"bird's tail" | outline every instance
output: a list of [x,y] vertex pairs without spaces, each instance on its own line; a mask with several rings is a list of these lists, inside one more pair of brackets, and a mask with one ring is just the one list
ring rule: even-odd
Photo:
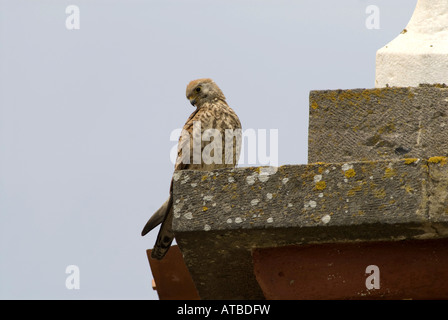
[[162,223],[172,206],[172,197],[170,194],[170,196],[166,202],[155,212],[147,222],[142,231],[141,234],[143,236],[145,235],[161,223]]
[[168,209],[169,210],[160,228],[155,245],[151,253],[151,257],[155,259],[161,260],[165,256],[169,249],[174,238],[174,233],[172,229],[173,211],[172,202]]

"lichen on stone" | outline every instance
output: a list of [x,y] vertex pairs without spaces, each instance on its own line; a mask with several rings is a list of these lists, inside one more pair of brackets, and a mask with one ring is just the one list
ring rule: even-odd
[[355,170],[352,168],[347,170],[346,169],[345,173],[344,173],[347,178],[351,178],[355,176],[356,174]]
[[441,166],[444,166],[447,162],[447,157],[439,156],[434,156],[436,157],[432,157],[428,159],[428,163],[440,163]]

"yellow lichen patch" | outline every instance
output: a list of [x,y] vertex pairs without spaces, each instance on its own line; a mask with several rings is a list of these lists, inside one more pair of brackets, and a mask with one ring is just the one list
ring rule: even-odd
[[397,175],[395,174],[397,174],[395,169],[393,168],[388,167],[385,169],[384,178],[390,178],[392,177]]
[[208,210],[208,209],[205,205],[202,209],[203,212],[204,210],[204,212]]
[[302,181],[312,181],[314,180],[315,172],[311,170],[309,170],[305,171],[302,175],[301,173],[301,177]]
[[355,170],[353,169],[349,169],[344,172],[346,173],[344,173],[347,178],[350,178],[355,176],[356,174]]
[[359,186],[354,187],[347,192],[347,196],[354,196],[356,192],[358,192],[362,190],[362,185],[357,185]]
[[403,187],[407,193],[412,193],[414,192],[414,188],[410,187],[412,186],[406,185]]
[[318,105],[316,101],[313,101],[311,105],[311,106],[315,111],[318,107]]
[[356,94],[358,93],[351,91],[353,90],[348,89],[348,90],[341,91],[338,95],[338,97],[339,101],[350,100],[358,100],[359,102],[359,94]]
[[361,94],[363,99],[369,101],[371,100],[372,96],[377,98],[381,98],[384,97],[385,91],[385,90],[381,88],[377,88],[375,89],[369,89],[363,90],[362,94]]
[[316,190],[324,190],[326,187],[326,182],[324,181],[318,181],[320,182],[316,182],[315,187]]
[[209,176],[205,175],[203,176],[202,176],[201,180],[203,181],[207,179],[208,177]]
[[404,163],[408,165],[411,164],[412,164],[418,161],[418,158],[406,158],[408,159],[404,159]]
[[386,196],[386,192],[385,192],[384,188],[380,188],[382,189],[375,189],[374,188],[373,193],[375,197],[375,198],[382,199]]
[[253,168],[253,171],[258,172],[256,173],[260,174],[260,169],[261,171],[260,167],[255,167],[257,168]]
[[441,166],[444,166],[447,162],[447,158],[445,157],[438,156],[436,157],[432,157],[428,159],[428,163],[440,163]]

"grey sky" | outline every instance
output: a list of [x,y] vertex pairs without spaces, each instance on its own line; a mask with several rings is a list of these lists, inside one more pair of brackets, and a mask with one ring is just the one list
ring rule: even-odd
[[[193,109],[185,97],[185,87],[190,80],[202,77],[212,77],[227,96],[229,105],[238,113],[244,129],[279,129],[279,165],[307,163],[308,94],[310,90],[329,89],[370,88],[374,86],[376,51],[399,34],[411,17],[417,0],[370,1],[354,0],[176,0],[25,0],[0,0],[0,299],[158,299],[151,287],[151,275],[145,251],[154,245],[157,229],[142,239],[140,232],[148,217],[166,200],[173,168],[169,152],[175,144],[170,138],[171,131],[182,126]],[[366,7],[373,4],[380,8],[380,30],[370,30],[365,27]],[[80,290],[67,290],[65,268],[72,264],[80,267]],[[80,30],[67,30],[65,8],[72,4],[80,8]]]

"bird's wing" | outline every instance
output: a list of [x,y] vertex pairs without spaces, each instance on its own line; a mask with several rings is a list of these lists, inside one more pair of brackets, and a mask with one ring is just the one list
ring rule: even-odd
[[162,223],[170,209],[171,209],[172,203],[172,196],[170,192],[170,197],[165,202],[151,217],[147,222],[142,231],[141,234],[143,236],[145,235],[161,223]]
[[[178,145],[178,152],[175,167],[175,171],[182,170],[187,170],[193,162],[193,129],[194,121],[198,120],[198,116],[200,116],[199,109],[198,107],[189,117],[183,127],[182,132],[179,138]],[[185,156],[185,158],[189,158],[189,161],[185,161],[184,156],[181,150],[189,150],[190,154]]]
[[[183,128],[178,144],[178,154],[175,166],[175,171],[188,169],[189,164],[184,162],[182,158],[182,150],[185,146],[185,144],[192,144],[192,141],[185,135],[190,135],[192,131],[193,127],[193,119],[200,109],[196,109],[189,117]],[[170,196],[160,208],[153,214],[144,227],[141,233],[142,236],[146,235],[149,232],[164,221],[168,215],[172,206],[172,197],[173,181],[171,181],[170,192]],[[187,147],[191,149],[192,145]]]

